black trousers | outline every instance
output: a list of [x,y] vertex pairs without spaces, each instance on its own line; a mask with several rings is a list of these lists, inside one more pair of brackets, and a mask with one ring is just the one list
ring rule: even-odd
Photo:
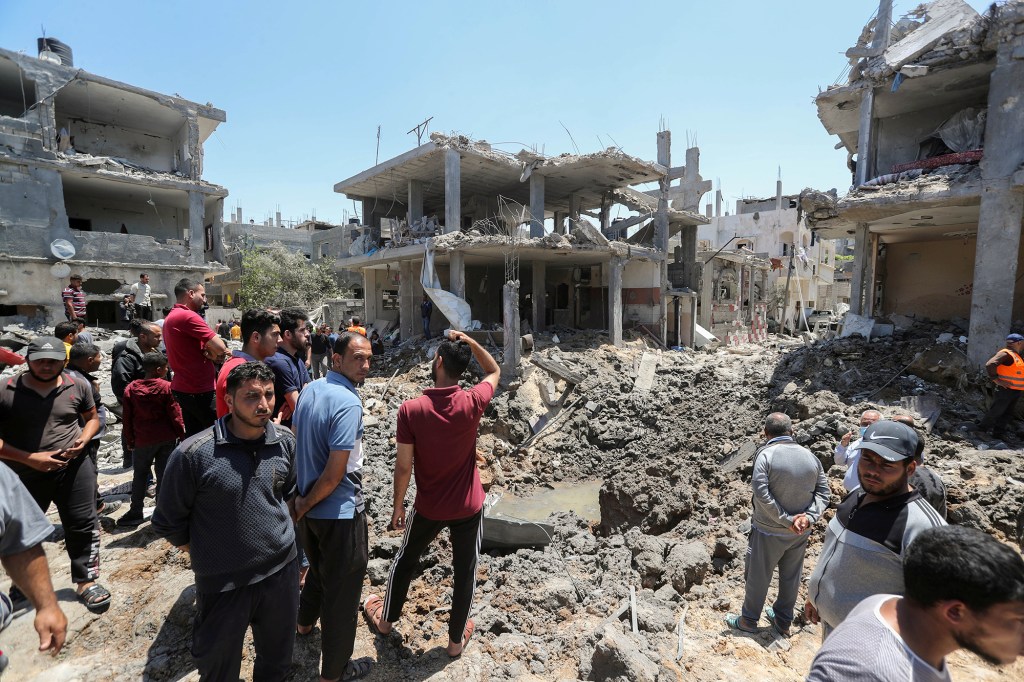
[[154,320],[153,319],[152,314],[152,306],[143,306],[137,304],[136,306],[137,312],[139,319],[150,321]]
[[340,678],[353,653],[361,591],[368,561],[368,532],[365,512],[360,512],[352,519],[327,520],[304,517],[298,522],[301,542],[309,561],[309,570],[301,595],[297,623],[304,627],[314,625],[319,617],[322,633],[322,677],[329,679]]
[[992,405],[980,423],[981,427],[985,429],[991,428],[996,433],[1002,432],[1014,416],[1016,405],[1024,391],[1018,391],[999,386],[996,390]]
[[173,390],[173,396],[181,408],[185,430],[186,438],[213,425],[216,419],[215,392],[195,393],[185,393]]
[[52,473],[33,471],[18,474],[22,481],[44,514],[51,503],[55,504],[64,530],[66,550],[70,560],[72,581],[77,584],[96,580],[99,574],[99,558],[100,536],[97,509],[97,471],[94,459],[86,452],[70,462],[63,470]]
[[197,592],[197,610],[193,625],[192,654],[203,682],[239,682],[243,643],[246,630],[251,624],[256,655],[252,680],[256,682],[279,682],[285,679],[291,669],[295,632],[295,616],[298,606],[298,592],[296,588],[298,577],[297,561],[293,560],[276,573],[252,585],[217,593]]
[[419,557],[443,528],[449,528],[453,554],[453,592],[449,628],[449,637],[451,642],[461,642],[469,615],[476,586],[476,573],[483,526],[483,509],[476,514],[463,519],[450,521],[436,521],[425,518],[414,510],[409,513],[402,543],[390,570],[384,602],[384,620],[394,622],[399,619],[406,600],[409,587],[418,566]]
[[142,516],[151,471],[151,467],[155,465],[157,486],[158,493],[168,459],[175,447],[175,441],[171,440],[151,445],[135,447],[133,458],[133,475],[131,503],[127,516],[138,517]]

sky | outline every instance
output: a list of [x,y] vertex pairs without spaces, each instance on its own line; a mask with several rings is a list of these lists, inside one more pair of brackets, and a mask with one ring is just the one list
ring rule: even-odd
[[[662,124],[673,132],[673,165],[683,165],[686,146],[701,146],[701,174],[722,189],[728,207],[741,197],[773,196],[780,169],[785,193],[797,193],[804,187],[849,189],[846,155],[818,122],[813,99],[819,91],[845,79],[846,52],[877,9],[877,0],[734,0],[730,2],[566,0],[392,2],[142,1],[0,0],[0,47],[35,55],[40,31],[71,46],[76,67],[109,78],[221,108],[228,117],[205,144],[204,180],[227,187],[226,217],[238,206],[258,222],[280,210],[285,220],[311,217],[340,223],[354,213],[353,201],[333,192],[334,184],[416,146],[416,135],[406,133],[430,116],[429,132],[460,133],[513,153],[525,146],[549,155],[595,152],[614,145],[642,159],[656,159],[656,134]],[[896,0],[894,18],[915,7],[916,1]],[[971,0],[970,4],[982,12],[987,3]]]

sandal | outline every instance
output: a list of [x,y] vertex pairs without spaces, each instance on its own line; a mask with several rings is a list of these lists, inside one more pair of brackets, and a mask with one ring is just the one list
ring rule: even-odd
[[345,668],[340,680],[344,682],[361,678],[367,675],[373,667],[373,660],[367,657],[358,659],[350,659]]
[[475,630],[475,625],[473,619],[468,619],[465,626],[462,641],[462,647],[459,653],[454,655],[450,654],[448,655],[452,658],[458,658],[463,653],[471,638]]
[[369,594],[363,604],[363,613],[375,633],[383,635],[379,627],[383,613],[384,603],[380,596],[373,594]]
[[100,614],[105,613],[108,609],[111,603],[111,595],[109,591],[97,583],[93,583],[91,586],[77,594],[78,598],[91,613]]
[[756,623],[752,628],[743,627],[742,625],[747,619],[740,615],[728,614],[724,620],[731,628],[747,633],[757,633]]
[[769,606],[764,610],[775,632],[782,637],[788,637],[790,634],[790,625],[782,626],[775,613],[772,607]]

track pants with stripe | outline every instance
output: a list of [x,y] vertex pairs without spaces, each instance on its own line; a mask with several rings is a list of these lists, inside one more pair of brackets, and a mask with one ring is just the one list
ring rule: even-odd
[[384,620],[393,623],[400,618],[410,584],[416,573],[420,556],[444,528],[449,528],[453,554],[453,592],[449,628],[449,637],[451,642],[461,642],[469,615],[476,586],[476,576],[482,532],[483,509],[472,516],[460,520],[438,521],[429,519],[412,510],[408,517],[403,540],[390,570],[384,602]]

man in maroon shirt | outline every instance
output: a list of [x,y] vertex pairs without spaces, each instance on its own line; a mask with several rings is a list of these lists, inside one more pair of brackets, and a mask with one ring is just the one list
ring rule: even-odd
[[214,402],[216,373],[214,362],[220,364],[228,354],[227,345],[206,323],[198,313],[206,303],[205,286],[201,283],[185,278],[177,283],[174,290],[177,302],[165,318],[163,328],[163,338],[173,375],[171,384],[173,395],[181,408],[187,437],[213,425],[216,418]]
[[[501,370],[493,357],[475,341],[462,332],[452,331],[438,348],[431,371],[434,387],[423,391],[423,396],[404,402],[399,411],[397,429],[397,459],[394,477],[394,500],[392,527],[406,531],[390,572],[384,600],[371,593],[364,604],[364,613],[379,633],[388,634],[400,615],[421,554],[443,528],[449,527],[453,554],[454,585],[450,616],[448,654],[453,657],[459,656],[473,632],[474,624],[469,618],[475,586],[482,526],[484,493],[476,464],[476,441],[479,422],[498,385]],[[481,382],[469,390],[463,391],[458,383],[473,356],[485,374]],[[416,475],[416,495],[412,512],[406,520],[405,496],[412,471]]]

